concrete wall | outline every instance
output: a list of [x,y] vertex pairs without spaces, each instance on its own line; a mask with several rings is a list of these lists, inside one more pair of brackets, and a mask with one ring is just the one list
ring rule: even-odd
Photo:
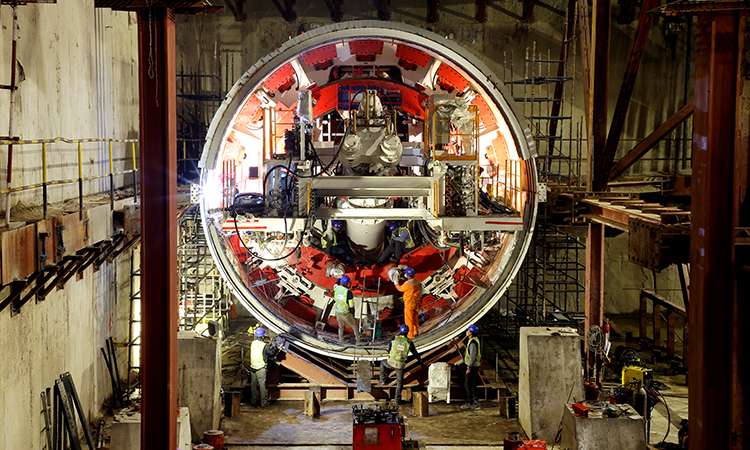
[[[11,317],[8,308],[0,315],[0,344],[4,359],[4,367],[0,374],[0,418],[0,441],[13,448],[40,449],[45,445],[44,425],[40,395],[47,387],[52,387],[61,373],[70,372],[88,418],[92,420],[98,417],[106,399],[112,395],[111,382],[100,350],[108,337],[113,336],[115,342],[126,342],[128,338],[128,322],[130,306],[130,252],[125,252],[112,263],[105,263],[96,274],[90,266],[80,281],[73,277],[62,290],[53,290],[42,303],[35,304],[33,299],[26,304],[18,315]],[[116,349],[120,373],[125,376],[128,362],[126,349]],[[140,256],[136,246],[135,251],[136,262]],[[2,299],[7,295],[7,287],[2,293]]]
[[[134,14],[94,8],[94,1],[58,0],[56,4],[31,4],[18,7],[19,27],[16,104],[14,109],[15,135],[27,140],[57,138],[138,138],[137,25]],[[87,416],[92,420],[98,416],[106,399],[112,394],[110,381],[100,349],[111,335],[117,343],[127,341],[130,304],[130,252],[126,252],[112,263],[105,263],[96,274],[90,266],[81,281],[69,280],[63,290],[54,290],[39,304],[29,301],[18,316],[11,317],[8,308],[0,314],[0,345],[4,359],[4,368],[0,373],[0,434],[0,442],[13,448],[40,449],[45,446],[40,394],[64,372],[71,373]],[[41,145],[15,146],[13,156],[13,186],[39,184],[42,180]],[[77,145],[56,143],[48,146],[48,180],[77,179]],[[4,4],[0,8],[0,83],[9,85],[11,69],[12,8]],[[83,143],[83,177],[109,173],[108,148],[106,144]],[[21,211],[23,206],[40,207],[41,189],[12,194],[12,207]],[[59,202],[77,198],[77,183],[49,187],[49,202]],[[0,135],[7,135],[10,113],[9,90],[0,90]],[[115,172],[131,167],[130,148],[124,144],[114,144]],[[6,187],[8,149],[0,145],[0,190]],[[84,183],[84,194],[100,192],[110,187],[106,179]],[[121,374],[126,375],[127,351],[117,349]],[[5,210],[6,198],[0,195],[0,210]],[[8,287],[0,289],[0,298],[7,298]],[[121,176],[115,179],[116,187],[124,183]],[[102,234],[95,230],[92,234],[100,239]]]
[[[19,28],[17,48],[17,82],[14,135],[29,140],[63,137],[71,139],[94,138],[138,138],[137,20],[134,14],[94,8],[93,0],[58,0],[56,4],[31,4],[18,7]],[[42,181],[41,145],[24,145],[13,148],[12,186],[36,185]],[[48,180],[74,179],[78,177],[76,144],[55,143],[48,146]],[[0,71],[2,84],[9,84],[11,69],[12,7],[3,5],[0,10]],[[84,143],[82,147],[83,177],[109,174],[108,149],[107,143]],[[131,149],[128,144],[116,143],[113,147],[115,173],[132,167]],[[49,188],[50,203],[77,197],[77,183],[53,186]],[[10,95],[8,90],[0,90],[0,135],[8,136]],[[12,194],[12,204],[37,205],[41,203],[41,189]],[[108,177],[101,180],[84,182],[84,195],[109,189]],[[0,187],[6,188],[8,147],[2,146],[0,150]],[[117,187],[123,184],[123,175],[114,180]],[[0,199],[0,208],[5,209],[6,198]],[[124,179],[130,185],[132,178],[128,176]]]

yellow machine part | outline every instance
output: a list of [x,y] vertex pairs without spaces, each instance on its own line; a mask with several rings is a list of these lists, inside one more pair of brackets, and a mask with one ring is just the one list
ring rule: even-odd
[[625,366],[622,370],[622,385],[627,385],[630,383],[634,385],[643,385],[644,381],[648,382],[653,380],[653,373],[652,369],[642,367],[638,366]]

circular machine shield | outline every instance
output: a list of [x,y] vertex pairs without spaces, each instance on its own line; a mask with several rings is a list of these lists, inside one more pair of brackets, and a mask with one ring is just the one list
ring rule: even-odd
[[[358,21],[321,27],[294,38],[250,68],[231,89],[212,121],[201,161],[201,209],[205,233],[213,258],[236,299],[273,332],[285,335],[293,344],[314,352],[342,358],[383,358],[389,341],[402,324],[410,325],[419,351],[433,350],[459,335],[497,303],[518,271],[530,243],[537,211],[535,153],[528,126],[503,86],[484,64],[448,39],[418,28],[390,22]],[[355,330],[347,324],[348,301],[333,298],[334,285],[341,276],[348,275]],[[414,269],[416,283],[404,275]]]

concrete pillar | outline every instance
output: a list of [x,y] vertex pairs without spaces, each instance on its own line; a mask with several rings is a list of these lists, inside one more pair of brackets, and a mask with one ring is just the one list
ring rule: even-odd
[[549,443],[553,442],[562,418],[566,404],[574,399],[582,400],[584,395],[582,377],[581,343],[579,334],[570,328],[539,327],[522,327],[520,334],[519,365],[519,420],[527,436],[533,439],[542,439]]
[[201,441],[204,431],[218,429],[221,416],[221,339],[202,337],[197,333],[192,331],[180,331],[177,336],[178,346],[178,401],[181,406],[190,407],[192,436],[193,441]]
[[[134,412],[125,412],[115,415],[111,429],[110,450],[139,450],[141,447],[141,421],[142,416],[140,411]],[[180,407],[177,419],[176,433],[178,449],[183,450],[191,450],[190,419],[189,407]]]

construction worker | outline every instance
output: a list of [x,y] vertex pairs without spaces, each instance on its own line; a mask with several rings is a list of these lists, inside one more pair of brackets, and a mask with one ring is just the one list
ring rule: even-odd
[[405,324],[400,326],[398,333],[389,344],[388,349],[388,358],[380,361],[380,377],[379,381],[381,386],[385,385],[391,370],[395,370],[397,383],[395,394],[396,400],[396,404],[402,404],[401,394],[403,383],[403,376],[405,367],[410,353],[414,355],[419,363],[424,366],[424,364],[413,342],[407,336],[409,332],[409,327]]
[[344,343],[345,325],[349,325],[353,329],[355,337],[356,343],[359,344],[360,340],[357,322],[354,316],[354,306],[353,293],[348,287],[351,280],[349,276],[343,275],[334,286],[333,290],[336,310],[336,317],[339,324],[338,330],[339,340]]
[[407,267],[404,272],[407,279],[402,285],[395,281],[396,288],[403,293],[404,309],[404,319],[405,323],[409,328],[409,333],[408,338],[412,339],[418,334],[419,322],[418,323],[419,310],[421,306],[421,283],[415,276],[415,272],[413,268]]
[[321,237],[321,244],[326,253],[339,259],[349,266],[353,266],[354,262],[349,253],[348,239],[346,235],[342,230],[342,221],[334,220],[331,225],[331,229],[325,231]]
[[267,390],[266,386],[267,370],[268,362],[274,359],[278,351],[275,345],[269,344],[266,330],[259,326],[254,332],[255,339],[252,343],[250,349],[250,369],[248,370],[251,380],[251,404],[256,407],[258,403],[257,389],[260,391],[260,406],[264,408],[268,406]]
[[415,247],[415,244],[407,227],[399,227],[396,222],[392,222],[389,227],[391,234],[390,243],[376,262],[381,263],[383,262],[392,255],[394,256],[395,262],[400,261],[404,254]]
[[479,377],[479,368],[481,364],[481,351],[479,339],[478,340],[479,329],[474,323],[468,327],[466,334],[468,340],[464,357],[464,364],[466,364],[465,381],[465,386],[467,401],[461,408],[465,410],[470,409],[476,410],[480,409],[478,402],[476,393]]

